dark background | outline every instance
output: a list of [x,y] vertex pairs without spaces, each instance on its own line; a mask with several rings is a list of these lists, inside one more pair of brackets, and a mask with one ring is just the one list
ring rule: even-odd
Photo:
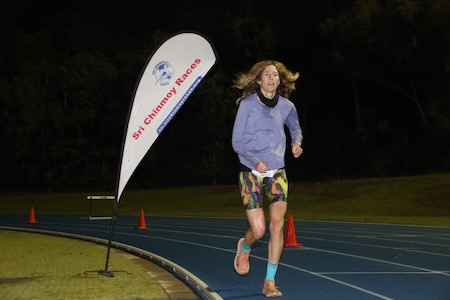
[[174,0],[170,1],[130,1],[112,4],[108,1],[47,2],[43,1],[4,1],[1,5],[0,58],[1,144],[0,148],[2,171],[0,191],[48,191],[113,190],[115,186],[123,133],[132,96],[141,72],[150,55],[168,37],[179,31],[194,31],[206,36],[217,50],[218,61],[154,144],[129,182],[130,187],[148,188],[208,184],[237,184],[237,159],[231,147],[231,132],[239,91],[231,88],[233,77],[263,59],[279,59],[290,69],[301,73],[296,92],[290,97],[298,109],[304,136],[304,155],[296,161],[287,155],[286,166],[291,181],[391,176],[405,176],[450,170],[450,76],[450,0],[277,1]]

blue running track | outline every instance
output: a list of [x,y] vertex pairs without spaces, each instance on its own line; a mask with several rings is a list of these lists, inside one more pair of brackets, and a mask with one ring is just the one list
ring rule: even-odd
[[[285,247],[275,281],[283,293],[282,300],[312,299],[317,300],[328,299],[362,300],[367,299],[450,300],[450,228],[438,227],[341,222],[306,221],[293,219],[297,242],[304,245],[297,247]],[[253,247],[250,260],[251,267],[249,275],[243,277],[235,273],[233,266],[236,244],[248,225],[245,219],[222,218],[168,217],[144,216],[148,230],[136,229],[139,221],[137,217],[119,216],[114,221],[112,246],[146,258],[163,266],[193,287],[203,299],[265,299],[261,292],[266,269],[268,234]],[[0,215],[0,229],[23,230],[85,239],[105,244],[109,239],[111,220],[105,219],[92,220],[86,216],[62,215],[36,215],[37,223],[29,224],[27,215],[18,214],[14,215]]]

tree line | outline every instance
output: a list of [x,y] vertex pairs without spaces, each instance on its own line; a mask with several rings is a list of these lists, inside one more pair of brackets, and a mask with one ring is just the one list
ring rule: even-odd
[[[291,69],[302,73],[291,100],[297,105],[304,134],[304,155],[298,161],[287,156],[286,167],[292,180],[322,180],[332,178],[410,175],[435,171],[449,171],[450,161],[450,87],[449,83],[450,59],[450,0],[393,0],[319,1],[296,12],[284,6],[265,11],[256,1],[202,1],[193,6],[189,0],[155,4],[155,12],[162,13],[145,19],[134,10],[116,11],[110,16],[101,16],[98,11],[72,7],[48,11],[35,3],[27,10],[19,3],[11,16],[5,16],[1,32],[0,74],[2,182],[1,191],[39,190],[56,191],[91,189],[114,190],[122,140],[129,105],[141,71],[150,55],[164,40],[175,32],[189,30],[201,33],[208,37],[216,49],[219,60],[155,142],[129,182],[130,186],[142,188],[205,184],[235,184],[237,179],[237,158],[231,148],[231,131],[236,110],[235,99],[241,94],[231,88],[233,77],[259,60],[271,58],[282,61]],[[133,13],[132,19],[118,18]]]

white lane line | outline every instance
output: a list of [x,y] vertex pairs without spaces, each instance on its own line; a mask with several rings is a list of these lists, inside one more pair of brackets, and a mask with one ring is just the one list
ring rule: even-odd
[[[311,231],[299,230],[296,235],[301,235],[306,233],[308,234],[312,234],[316,236],[319,235],[333,236],[342,237],[347,237],[353,239],[357,238],[366,239],[380,240],[385,241],[392,241],[406,243],[412,243],[416,245],[436,246],[443,247],[447,247],[450,245],[446,244],[441,244],[425,242],[420,241],[416,240],[402,240],[391,238],[383,238],[378,236],[381,234],[375,234],[356,235],[355,234],[351,235],[343,234],[327,233]],[[450,239],[443,239],[443,240],[448,242]]]
[[[374,244],[361,243],[338,240],[331,239],[317,238],[305,236],[301,236],[301,237],[304,241],[305,239],[322,241],[329,242],[344,244],[356,245],[360,246],[364,246],[372,248],[380,248],[385,249],[400,250],[410,252],[418,253],[437,256],[450,257],[450,254],[443,253],[439,253],[427,251],[424,251],[412,248],[400,247],[385,246]],[[397,240],[393,240],[397,242],[399,241]],[[438,246],[436,245],[430,245],[433,246]],[[438,245],[441,246],[442,248],[442,245]],[[297,236],[299,236],[298,233]]]
[[[436,275],[435,273],[425,272],[317,272],[318,274],[333,275]],[[448,270],[442,270],[441,272],[449,273],[450,271]]]
[[450,276],[450,274],[440,271],[428,269],[410,265],[393,262],[374,258],[357,255],[344,253],[340,252],[315,248],[307,247],[311,250],[313,250],[318,252],[329,253],[334,255],[343,256],[361,259],[361,260],[374,261],[379,263],[398,266],[406,268],[409,268],[426,272],[439,275]]

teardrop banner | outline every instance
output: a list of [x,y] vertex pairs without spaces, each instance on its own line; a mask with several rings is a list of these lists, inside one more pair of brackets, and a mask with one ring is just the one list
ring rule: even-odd
[[203,36],[197,33],[189,32],[181,32],[170,37],[161,44],[150,57],[142,72],[134,93],[129,109],[127,126],[125,127],[119,164],[115,197],[112,211],[105,269],[96,271],[101,274],[110,277],[114,277],[114,272],[124,272],[122,271],[109,271],[109,260],[112,243],[116,211],[122,194],[130,178],[154,142],[185,102],[216,62],[216,54],[210,42]]
[[134,94],[134,98],[130,107],[128,124],[125,132],[116,195],[116,202],[119,202],[124,189],[135,170],[154,142],[216,62],[216,54],[210,42],[203,36],[197,33],[189,32],[183,32],[174,35],[161,44],[150,58],[144,69]]

